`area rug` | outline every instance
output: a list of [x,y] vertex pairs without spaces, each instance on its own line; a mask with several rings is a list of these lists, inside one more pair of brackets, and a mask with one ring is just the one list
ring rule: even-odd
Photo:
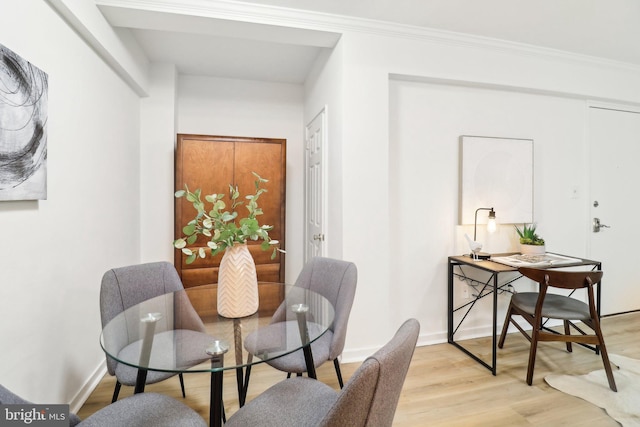
[[633,359],[610,353],[609,357],[613,365],[620,367],[612,366],[618,392],[616,393],[610,390],[604,369],[598,370],[581,376],[563,375],[549,375],[545,377],[545,381],[554,388],[565,393],[581,398],[605,410],[607,414],[625,427],[631,427],[640,426],[640,360]]

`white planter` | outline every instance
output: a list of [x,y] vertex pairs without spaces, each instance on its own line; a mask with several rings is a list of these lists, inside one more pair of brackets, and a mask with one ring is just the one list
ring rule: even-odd
[[231,318],[238,318],[248,316],[253,314],[258,310],[259,302],[258,288],[256,268],[254,260],[250,253],[246,244],[236,244],[231,248],[227,248],[223,256],[219,267],[217,297],[217,306],[218,314],[224,317]]
[[543,255],[546,253],[546,249],[545,245],[532,245],[520,244],[520,250],[521,254],[526,255]]

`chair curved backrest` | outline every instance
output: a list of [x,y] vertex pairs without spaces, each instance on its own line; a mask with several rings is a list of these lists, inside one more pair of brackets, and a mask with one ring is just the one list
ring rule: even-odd
[[[320,294],[329,300],[335,309],[335,315],[333,323],[330,329],[333,334],[329,355],[331,360],[335,359],[342,353],[345,344],[348,321],[350,313],[354,300],[357,282],[357,269],[354,263],[340,260],[322,257],[314,257],[304,266],[294,285],[305,288]],[[286,320],[284,311],[281,306],[273,316],[272,323]]]
[[519,272],[524,276],[541,284],[548,286],[566,289],[576,289],[588,287],[589,283],[594,284],[598,283],[601,279],[603,275],[603,271],[571,271],[548,269],[543,269],[528,267],[520,267]]
[[[143,301],[168,293],[184,289],[181,281],[174,266],[168,262],[154,262],[111,269],[103,275],[100,294],[100,308],[102,327],[123,311]],[[183,315],[183,317],[188,318],[191,323],[195,322],[195,326],[187,328],[203,332],[205,328],[192,306],[184,300],[182,312],[189,313],[193,310],[193,315]],[[110,374],[114,376],[117,363],[114,359],[107,356],[107,367]]]
[[[73,427],[131,426],[148,425],[159,426],[204,427],[208,424],[192,409],[171,397],[154,393],[141,393],[126,398],[101,409],[82,421],[75,413],[69,413],[68,426]],[[12,392],[0,384],[0,404],[33,404]]]
[[394,336],[387,344],[371,356],[366,359],[353,375],[342,390],[337,400],[320,425],[325,427],[334,426],[361,426],[380,427],[391,426],[403,386],[416,345],[420,327],[419,322],[414,319],[409,319],[403,323]]
[[[536,317],[540,317],[542,313],[544,302],[546,298],[548,287],[553,287],[571,290],[585,288],[587,289],[588,307],[590,318],[597,320],[598,316],[593,289],[593,285],[599,282],[604,274],[601,270],[595,271],[571,271],[547,269],[542,269],[527,267],[520,267],[519,272],[524,276],[539,283],[539,290],[535,310],[532,314]],[[567,313],[563,313],[562,309],[558,308],[557,310],[546,310],[544,314],[549,317],[563,319],[568,318]]]

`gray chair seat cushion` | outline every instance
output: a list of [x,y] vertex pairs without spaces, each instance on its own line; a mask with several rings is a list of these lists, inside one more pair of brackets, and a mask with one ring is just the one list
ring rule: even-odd
[[[547,293],[545,299],[542,309],[542,317],[567,320],[586,320],[590,319],[589,306],[583,302],[573,298],[560,295]],[[512,298],[512,301],[515,306],[527,313],[533,315],[535,311],[535,307],[539,294],[532,292],[524,292],[515,294]]]
[[[168,372],[156,371],[148,371],[146,384],[155,383],[176,375],[175,367],[183,368],[193,366],[210,359],[206,352],[206,348],[210,346],[215,339],[211,336],[200,332],[182,329],[184,330],[167,331],[158,333],[154,337],[153,345],[154,349],[165,347],[169,349],[174,347],[180,350],[176,354],[170,351],[154,351],[152,361],[153,367],[164,367]],[[120,382],[125,385],[135,385],[138,369],[119,362],[116,366],[115,373]],[[125,347],[120,351],[119,356],[126,360],[134,360],[140,353],[142,341],[140,340]]]
[[[284,342],[290,340],[294,341],[299,347],[300,339],[297,321],[288,321],[275,323],[261,328],[257,331],[247,336],[244,345],[248,352],[262,358],[265,353],[270,354],[274,352],[282,351],[286,346]],[[298,373],[302,373],[306,372],[306,364],[304,358],[303,350],[298,350],[293,352],[266,362],[271,366],[285,372]],[[329,359],[330,345],[333,339],[333,331],[327,330],[324,334],[315,340],[311,345],[314,363],[316,368]],[[309,323],[308,326],[312,336],[317,336],[321,327],[314,323]]]
[[79,423],[78,427],[107,427],[122,426],[151,427],[206,427],[207,423],[198,413],[180,402],[168,396],[155,393],[141,393],[120,400],[107,406]]
[[304,377],[298,377],[285,380],[273,386],[244,406],[241,410],[237,412],[225,423],[225,427],[246,427],[250,426],[273,427],[293,427],[318,426],[323,419],[338,399],[338,393],[322,382]]

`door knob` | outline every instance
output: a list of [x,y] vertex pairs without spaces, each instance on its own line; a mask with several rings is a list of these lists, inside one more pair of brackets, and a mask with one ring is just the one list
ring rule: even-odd
[[593,232],[600,232],[600,229],[603,228],[612,228],[609,226],[601,223],[599,218],[593,218]]
[[325,237],[324,234],[316,234],[318,235],[313,235],[313,240],[315,240],[324,241]]

